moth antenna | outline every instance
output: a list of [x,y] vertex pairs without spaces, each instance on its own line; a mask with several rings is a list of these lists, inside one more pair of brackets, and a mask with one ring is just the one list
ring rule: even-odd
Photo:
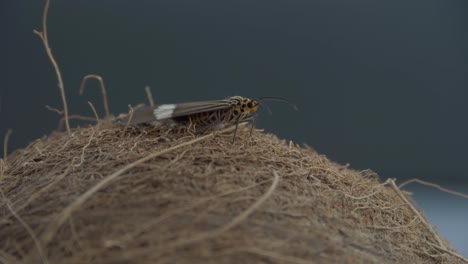
[[272,115],[272,111],[270,107],[264,102],[258,101],[261,106],[265,107],[265,108],[270,115]]
[[293,104],[288,100],[284,98],[278,97],[261,97],[257,99],[259,102],[263,100],[277,101],[281,101],[286,102],[291,106],[295,109],[293,110],[299,111],[298,107],[294,104]]

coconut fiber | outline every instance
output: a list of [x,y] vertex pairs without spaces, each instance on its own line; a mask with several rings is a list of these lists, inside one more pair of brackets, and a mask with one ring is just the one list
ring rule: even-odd
[[360,263],[464,263],[445,241],[440,239],[421,212],[408,202],[408,197],[397,188],[393,180],[382,181],[371,170],[357,171],[331,161],[310,148],[282,140],[255,129],[251,136],[248,128],[240,126],[235,143],[231,143],[233,129],[197,135],[193,133],[149,126],[114,126],[101,123],[95,126],[74,129],[72,135],[59,132],[34,142],[24,149],[16,151],[0,163],[0,262],[5,263]]

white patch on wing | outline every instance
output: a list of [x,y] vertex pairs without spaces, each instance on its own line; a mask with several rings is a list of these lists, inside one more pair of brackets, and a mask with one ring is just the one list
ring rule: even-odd
[[164,104],[159,106],[155,109],[154,109],[153,113],[157,121],[158,120],[170,118],[172,117],[172,113],[173,113],[176,106],[175,104]]

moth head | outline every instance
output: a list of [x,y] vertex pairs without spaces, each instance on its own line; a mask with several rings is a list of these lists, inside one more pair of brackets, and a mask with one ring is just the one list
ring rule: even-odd
[[239,96],[234,96],[230,98],[229,98],[233,103],[233,108],[235,111],[235,113],[243,113],[241,114],[247,113],[249,114],[256,113],[258,109],[259,105],[259,101],[255,99],[251,99]]
[[230,98],[229,99],[234,103],[232,103],[234,110],[241,112],[239,113],[244,113],[255,114],[258,110],[258,106],[259,108],[260,104],[266,107],[269,112],[271,113],[271,112],[268,107],[263,101],[282,101],[286,102],[292,106],[295,110],[298,110],[296,106],[292,104],[286,99],[279,97],[262,97],[255,99],[251,99],[239,96],[234,96]]
[[255,99],[243,98],[239,101],[238,105],[242,113],[247,113],[252,114],[257,112],[259,104],[258,100]]
[[259,102],[255,99],[247,99],[245,106],[246,104],[246,110],[251,113],[256,113],[258,109],[259,105]]

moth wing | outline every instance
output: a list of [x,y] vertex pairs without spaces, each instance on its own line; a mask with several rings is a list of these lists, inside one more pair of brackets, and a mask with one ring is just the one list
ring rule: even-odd
[[154,121],[155,121],[155,119],[153,115],[153,108],[149,106],[145,106],[144,105],[140,106],[137,106],[133,108],[133,113],[131,116],[129,113],[121,114],[113,121],[116,123],[123,124],[136,125],[134,124],[148,123]]
[[156,106],[153,112],[155,119],[159,120],[178,117],[190,115],[205,112],[213,111],[223,109],[230,107],[229,101],[225,100],[212,100],[210,101],[190,102],[186,103],[174,104],[164,104]]

